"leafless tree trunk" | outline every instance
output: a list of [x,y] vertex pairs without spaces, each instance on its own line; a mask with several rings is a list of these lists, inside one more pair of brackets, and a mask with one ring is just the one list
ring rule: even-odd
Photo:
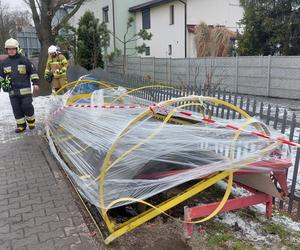
[[[82,5],[83,3],[89,0],[24,0],[25,3],[30,7],[32,14],[33,19],[37,34],[39,40],[41,45],[41,49],[39,57],[38,72],[41,79],[43,79],[46,64],[48,55],[47,54],[47,50],[50,45],[54,43],[56,37],[59,31],[70,19],[78,10]],[[73,4],[74,8],[70,13],[65,16],[54,26],[52,22],[55,15],[59,9],[64,7],[65,4]],[[42,86],[42,91],[45,90]],[[46,83],[42,85],[47,86]]]

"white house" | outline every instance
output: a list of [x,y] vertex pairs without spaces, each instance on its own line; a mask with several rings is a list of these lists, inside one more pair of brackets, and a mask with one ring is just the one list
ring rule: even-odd
[[[133,15],[127,10],[132,6],[148,1],[146,0],[90,0],[85,3],[78,11],[74,16],[70,22],[77,28],[80,17],[88,10],[93,12],[96,18],[98,18],[100,22],[104,21],[111,32],[110,47],[108,48],[108,52],[112,52],[116,48],[123,50],[123,44],[119,41],[122,40],[126,31],[128,17]],[[129,29],[127,37],[133,36],[136,30],[135,23],[133,23],[133,26]],[[136,42],[133,42],[127,45],[128,48],[133,48],[136,46]]]
[[[152,40],[144,42],[148,45],[145,56],[166,57],[172,56],[180,58],[185,57],[185,45],[184,38],[186,33],[185,18],[185,2],[181,1],[159,0],[154,1],[150,1],[140,5],[134,6],[129,9],[130,12],[136,13],[136,28],[138,32],[141,29],[145,29],[153,34]],[[144,41],[137,41],[139,46]]]
[[[207,25],[222,25],[233,31],[240,29],[238,22],[243,18],[243,10],[239,4],[239,0],[156,0],[152,0],[129,8],[130,12],[135,13],[136,17],[136,31],[144,28],[153,34],[151,41],[147,41],[147,50],[144,56],[159,57],[171,57],[175,58],[196,57],[196,51],[194,41],[194,27],[204,21]],[[142,42],[137,41],[139,46]]]

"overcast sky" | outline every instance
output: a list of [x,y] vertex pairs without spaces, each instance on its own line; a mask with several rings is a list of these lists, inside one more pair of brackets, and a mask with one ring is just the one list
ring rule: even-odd
[[16,10],[23,10],[28,9],[28,8],[24,2],[23,0],[1,0],[3,4],[7,5],[10,8]]

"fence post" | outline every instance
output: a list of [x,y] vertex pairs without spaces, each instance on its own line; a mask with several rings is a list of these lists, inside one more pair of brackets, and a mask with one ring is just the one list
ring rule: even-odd
[[125,60],[125,74],[128,74],[128,55],[126,55]]
[[168,59],[167,58],[165,59],[166,63],[166,83],[170,82],[169,81],[168,70]]
[[271,96],[270,95],[270,82],[271,66],[271,55],[269,55],[268,58],[268,62],[267,77],[267,97]]
[[142,76],[142,58],[140,55],[139,60],[140,58],[139,63],[139,75]]
[[236,84],[235,88],[235,92],[238,93],[238,82],[239,78],[238,80],[239,76],[239,58],[237,54],[236,56],[236,66],[235,64],[236,68],[236,83],[234,84]]
[[155,57],[153,57],[153,83],[155,83],[155,64],[156,62]]
[[190,83],[190,57],[188,57],[187,65],[186,70],[187,84],[189,87]]
[[169,84],[171,84],[172,80],[172,60],[170,56],[169,61]]

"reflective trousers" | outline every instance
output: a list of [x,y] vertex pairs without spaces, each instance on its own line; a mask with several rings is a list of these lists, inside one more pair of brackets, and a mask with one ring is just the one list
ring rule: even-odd
[[66,76],[62,76],[58,78],[53,78],[52,83],[52,89],[58,90],[59,89],[65,85],[66,83],[67,85],[67,80]]
[[26,117],[32,117],[34,114],[34,108],[32,103],[33,101],[31,93],[26,95],[12,95],[10,96],[10,100],[14,115],[16,120],[18,120],[22,119]]

